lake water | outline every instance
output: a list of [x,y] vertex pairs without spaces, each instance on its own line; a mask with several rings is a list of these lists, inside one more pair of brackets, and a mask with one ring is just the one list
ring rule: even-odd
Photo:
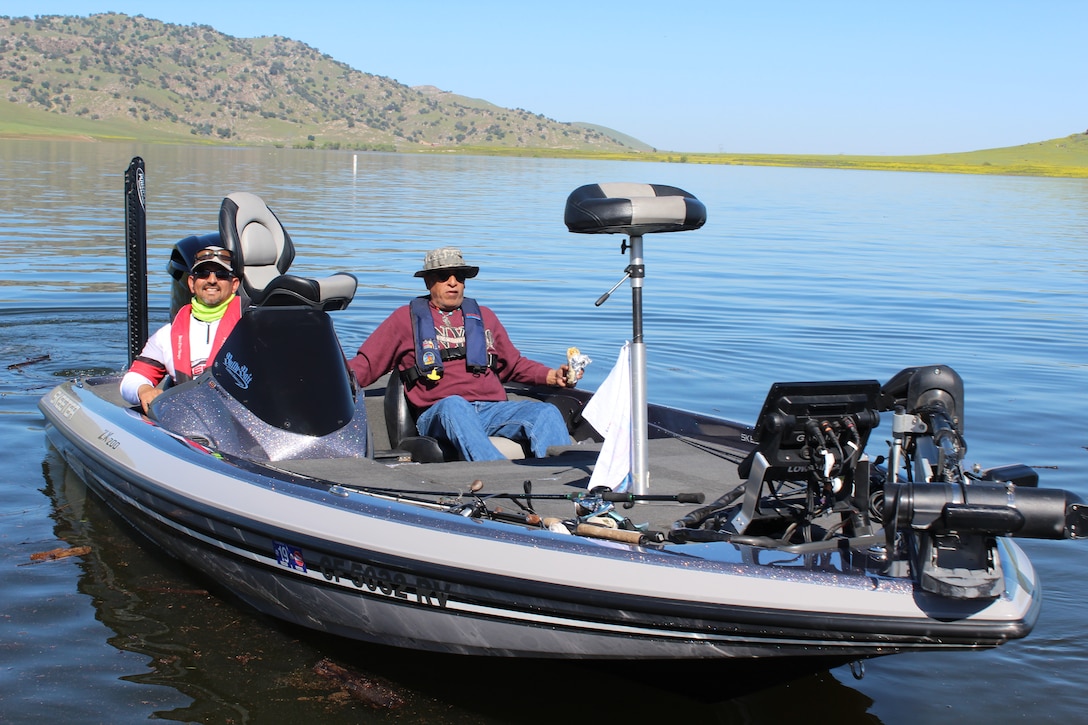
[[[629,672],[574,662],[514,663],[435,656],[341,642],[254,615],[141,543],[101,508],[46,443],[36,400],[62,378],[122,368],[126,361],[122,175],[132,155],[147,160],[152,326],[167,321],[169,300],[165,263],[174,240],[215,230],[219,200],[232,191],[256,192],[276,211],[296,242],[296,273],[355,272],[361,285],[351,308],[333,315],[348,354],[396,306],[423,289],[413,274],[430,248],[452,243],[483,269],[468,291],[496,310],[524,353],[554,366],[574,344],[594,358],[582,385],[599,386],[629,332],[630,295],[625,285],[599,308],[592,303],[623,276],[622,237],[570,235],[561,222],[566,194],[584,183],[638,181],[679,185],[706,203],[709,221],[701,231],[646,237],[645,325],[650,400],[751,422],[773,381],[890,377],[903,367],[934,363],[952,365],[966,381],[968,460],[987,466],[1019,462],[1039,467],[1043,484],[1088,496],[1088,253],[1088,180],[1073,180],[583,161],[364,154],[305,151],[0,141],[0,637],[0,722],[124,723],[155,719],[209,723],[425,721],[438,724],[688,718],[719,723],[811,721],[848,723],[1081,722],[1088,699],[1083,637],[1088,578],[1088,543],[1025,541],[1045,589],[1042,615],[1032,636],[991,651],[899,656],[869,661],[860,681],[847,669],[747,683],[745,666],[691,675],[693,694]],[[408,701],[397,713],[375,712],[342,697],[312,667],[324,657],[392,683]],[[90,547],[83,556],[31,564],[31,554],[69,546]]]

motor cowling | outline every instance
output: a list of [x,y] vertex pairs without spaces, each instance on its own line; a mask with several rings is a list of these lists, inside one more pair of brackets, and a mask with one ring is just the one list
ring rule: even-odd
[[967,483],[906,483],[893,486],[885,490],[885,521],[898,528],[908,528],[940,534],[952,532],[987,534],[1039,539],[1076,539],[1088,537],[1088,508],[1078,496],[1065,490],[1024,487],[998,482],[976,481]]

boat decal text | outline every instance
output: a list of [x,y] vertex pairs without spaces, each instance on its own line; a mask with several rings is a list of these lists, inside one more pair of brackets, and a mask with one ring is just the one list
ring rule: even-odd
[[399,572],[391,572],[387,570],[327,556],[322,556],[318,567],[326,580],[339,582],[343,579],[348,580],[358,588],[380,593],[386,596],[413,601],[423,605],[445,608],[449,597],[450,587],[449,583],[422,577],[411,577]]
[[120,445],[120,441],[113,437],[113,432],[104,429],[98,437],[98,440],[103,442],[106,447],[112,450],[116,450]]
[[54,407],[63,418],[70,419],[80,410],[80,403],[63,391],[63,389],[58,388],[52,394],[50,401]]
[[232,354],[228,352],[224,361],[225,368],[240,389],[248,389],[253,377],[249,371],[248,366],[240,363],[233,358]]

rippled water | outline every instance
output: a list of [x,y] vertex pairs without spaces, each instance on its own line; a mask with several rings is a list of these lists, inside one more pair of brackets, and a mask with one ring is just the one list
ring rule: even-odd
[[[604,162],[366,154],[323,152],[0,141],[0,571],[0,721],[128,722],[154,718],[197,722],[384,721],[390,716],[337,700],[311,669],[325,655],[393,682],[409,699],[400,719],[436,722],[500,722],[679,717],[743,723],[794,720],[901,723],[1081,721],[1088,694],[1081,642],[1088,549],[1076,542],[1025,542],[1045,586],[1043,613],[1032,636],[990,652],[900,656],[871,661],[862,681],[843,668],[753,688],[746,666],[688,676],[692,687],[717,698],[696,697],[661,684],[668,673],[620,672],[579,663],[481,663],[342,643],[263,619],[205,589],[205,583],[140,545],[92,499],[46,444],[35,401],[60,378],[121,367],[125,361],[122,174],[133,154],[147,160],[152,323],[166,322],[169,300],[165,265],[174,240],[215,229],[219,200],[232,190],[257,192],[276,211],[296,241],[296,273],[355,272],[362,284],[353,304],[333,317],[348,354],[393,308],[423,289],[413,275],[427,249],[453,243],[483,270],[468,291],[498,312],[523,352],[554,365],[573,344],[593,357],[584,385],[598,386],[630,331],[630,298],[624,286],[599,308],[592,303],[624,274],[619,237],[570,235],[561,223],[565,197],[579,185],[602,181],[643,181],[681,186],[705,201],[710,220],[699,232],[646,236],[646,330],[651,400],[751,422],[774,380],[888,378],[903,367],[936,362],[953,366],[966,380],[968,459],[986,466],[1020,461],[1040,468],[1044,485],[1072,489],[1088,499],[1088,365],[1086,281],[1088,274],[1088,181]],[[63,546],[90,546],[84,556],[31,565],[30,554]]]

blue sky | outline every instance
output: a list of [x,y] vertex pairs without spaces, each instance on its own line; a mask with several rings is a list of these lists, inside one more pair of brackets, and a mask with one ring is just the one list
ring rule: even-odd
[[899,154],[941,153],[1016,145],[1085,132],[1088,125],[1088,4],[1085,0],[891,1],[688,0],[546,0],[529,6],[516,1],[414,0],[300,2],[229,0],[182,0],[168,4],[141,0],[0,0],[0,16],[81,15],[110,11],[137,14],[179,24],[205,24],[239,38],[279,35],[302,41],[355,68],[411,85],[427,85],[565,121],[585,121],[615,128],[662,150],[697,152]]

